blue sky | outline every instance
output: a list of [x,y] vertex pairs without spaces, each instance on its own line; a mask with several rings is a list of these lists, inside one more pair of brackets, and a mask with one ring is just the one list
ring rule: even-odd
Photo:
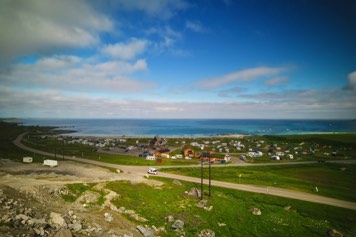
[[245,0],[208,0],[196,1],[174,0],[127,1],[123,0],[83,1],[2,0],[0,6],[0,117],[81,118],[294,118],[352,119],[356,117],[356,11],[356,2],[352,0],[335,1],[305,0],[273,0],[267,1]]

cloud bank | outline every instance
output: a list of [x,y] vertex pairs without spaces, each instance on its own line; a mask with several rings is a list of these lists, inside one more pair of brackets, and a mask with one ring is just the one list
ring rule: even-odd
[[33,0],[29,1],[13,0],[0,1],[0,57],[4,60],[9,60],[15,57],[30,54],[41,54],[55,51],[67,48],[82,48],[98,44],[100,40],[99,36],[100,32],[109,31],[113,30],[113,23],[109,18],[92,8],[83,0],[70,1],[72,0],[51,1]]

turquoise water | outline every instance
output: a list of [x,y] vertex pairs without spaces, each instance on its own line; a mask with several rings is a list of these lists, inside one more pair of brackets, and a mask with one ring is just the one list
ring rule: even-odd
[[333,132],[356,132],[356,121],[352,120],[273,120],[251,119],[24,119],[18,121],[25,125],[53,126],[76,131],[73,135],[84,136],[152,136],[156,135],[167,136],[175,136],[179,137],[186,136],[208,136],[234,134],[248,134],[252,135],[279,134],[295,134],[310,133]]

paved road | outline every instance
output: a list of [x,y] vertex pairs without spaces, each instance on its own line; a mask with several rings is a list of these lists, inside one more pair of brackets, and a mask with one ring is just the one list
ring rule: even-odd
[[[356,210],[356,203],[352,202],[335,199],[308,193],[274,187],[240,184],[224,182],[212,180],[210,185],[227,188],[271,195],[306,201],[323,204],[349,209]],[[107,163],[81,158],[75,158],[68,156],[64,156],[65,159],[75,161],[113,168],[122,170],[126,172],[133,173],[139,175],[145,175],[148,167],[142,166],[129,166],[119,165]],[[27,133],[22,133],[24,134],[19,135],[14,142],[15,145],[22,149],[39,154],[47,156],[54,157],[54,154],[42,151],[32,148],[26,146],[21,143],[23,137]],[[180,180],[197,183],[201,182],[200,178],[197,178],[180,175],[165,173],[160,172],[158,176],[168,178]],[[204,184],[208,184],[208,180],[204,180]],[[261,165],[272,165],[270,164],[258,164]],[[312,163],[310,162],[303,162],[306,163]],[[301,164],[299,161],[297,164]],[[287,164],[293,164],[292,162]]]

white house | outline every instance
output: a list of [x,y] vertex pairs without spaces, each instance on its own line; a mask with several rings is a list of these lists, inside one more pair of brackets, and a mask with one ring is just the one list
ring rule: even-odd
[[163,154],[159,155],[163,158],[170,158],[170,155],[165,153],[161,153]]
[[148,155],[146,158],[146,160],[156,160],[156,158],[154,154],[152,155]]

